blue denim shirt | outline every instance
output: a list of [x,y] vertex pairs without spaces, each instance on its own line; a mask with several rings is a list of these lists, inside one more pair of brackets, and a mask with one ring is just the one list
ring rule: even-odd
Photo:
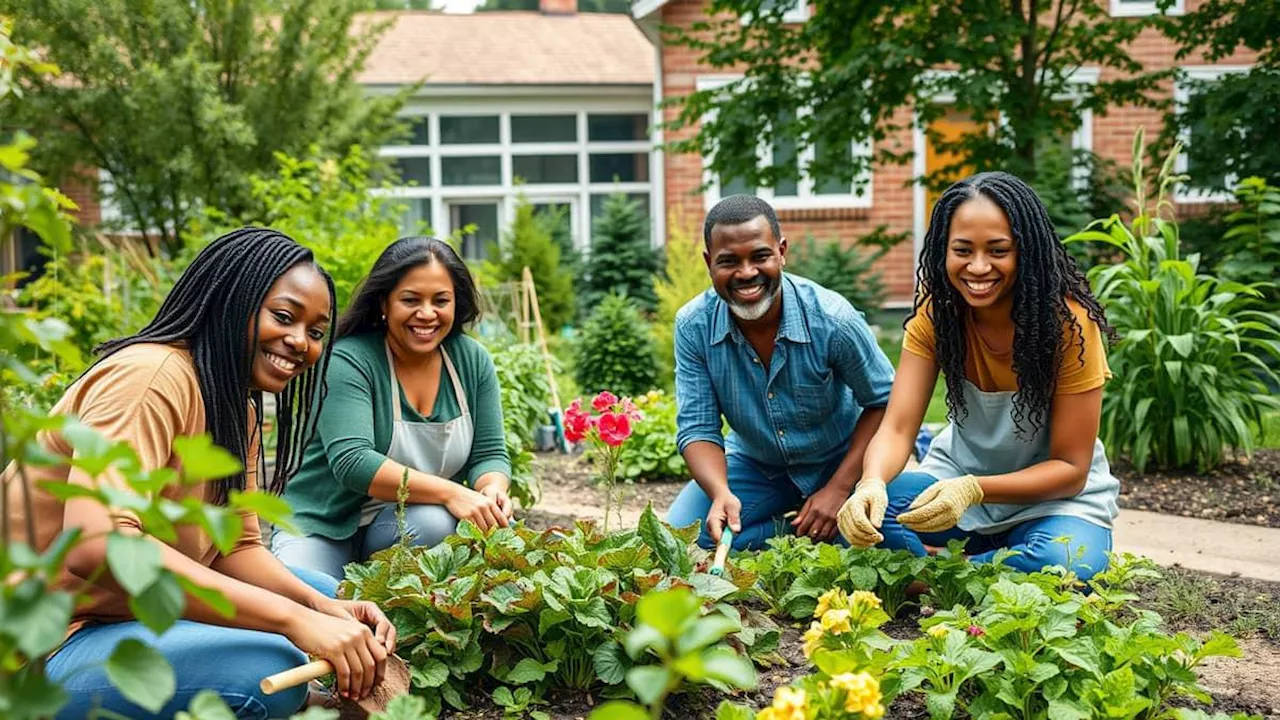
[[[681,451],[696,440],[718,443],[729,453],[740,453],[761,464],[783,470],[806,497],[821,488],[829,478],[822,475],[823,466],[848,451],[852,433],[863,408],[887,406],[894,371],[862,315],[843,297],[803,278],[782,274],[782,314],[770,366],[766,369],[732,318],[727,304],[711,288],[684,306],[677,315],[675,327],[677,442]],[[727,439],[722,436],[721,415],[732,429]]]

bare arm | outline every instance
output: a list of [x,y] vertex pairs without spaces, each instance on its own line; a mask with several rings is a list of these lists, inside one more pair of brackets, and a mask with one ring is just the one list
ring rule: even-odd
[[693,478],[707,495],[714,500],[719,495],[729,492],[725,452],[722,446],[710,441],[696,441],[689,444],[682,454]]
[[866,450],[862,473],[863,478],[879,478],[887,482],[898,476],[907,464],[938,378],[939,370],[935,361],[918,356],[909,351],[904,351],[901,356],[884,418]]
[[871,442],[876,435],[886,415],[886,408],[868,408],[863,411],[856,424],[848,452],[826,485],[842,492],[847,496],[852,490],[857,480],[861,478],[867,451]]

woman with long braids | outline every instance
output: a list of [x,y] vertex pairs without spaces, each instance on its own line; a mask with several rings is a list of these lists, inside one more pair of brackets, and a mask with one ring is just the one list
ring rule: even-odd
[[493,361],[484,347],[463,332],[478,315],[477,291],[467,267],[450,245],[433,238],[405,237],[385,248],[340,320],[328,380],[330,392],[302,466],[285,491],[302,535],[275,532],[272,549],[284,563],[342,578],[346,563],[364,560],[401,539],[396,510],[401,483],[407,479],[406,530],[414,545],[431,546],[453,533],[460,519],[470,520],[483,530],[508,524],[514,510],[508,492],[511,467],[505,445],[500,390]]
[[[977,561],[990,561],[1002,547],[1018,552],[1005,563],[1027,573],[1058,564],[1086,580],[1106,567],[1119,487],[1098,437],[1103,385],[1109,377],[1104,336],[1112,332],[1084,277],[1058,239],[1042,201],[1028,185],[1007,173],[978,173],[950,187],[935,205],[919,263],[917,293],[885,418],[867,450],[862,478],[839,514],[839,529],[852,545],[906,549],[921,556],[953,539],[967,539],[966,551]],[[917,471],[903,472],[941,369],[951,425],[936,438]]]
[[[164,567],[196,585],[220,591],[235,609],[227,618],[189,594],[183,619],[158,637],[132,616],[127,597],[105,567],[107,532],[139,533],[141,521],[126,508],[107,509],[93,501],[75,497],[63,503],[38,486],[44,479],[88,486],[124,486],[113,468],[96,479],[70,465],[28,471],[38,551],[46,549],[63,530],[79,529],[84,540],[67,555],[68,587],[84,590],[88,600],[78,605],[66,640],[47,662],[47,674],[71,695],[59,718],[84,718],[95,706],[129,718],[171,717],[203,689],[215,690],[241,718],[286,717],[304,705],[305,687],[267,697],[257,687],[262,678],[319,656],[334,663],[341,693],[362,698],[379,679],[395,641],[395,630],[374,604],[334,600],[335,583],[321,575],[289,572],[261,543],[256,514],[243,512],[243,533],[230,553],[221,555],[204,532],[184,526],[170,545],[149,537],[159,548]],[[206,433],[245,464],[243,473],[198,486],[171,486],[162,492],[175,502],[189,497],[224,506],[231,491],[256,488],[261,455],[262,393],[277,396],[279,436],[272,490],[279,492],[297,467],[321,404],[334,295],[332,280],[315,262],[311,252],[280,232],[247,227],[224,235],[205,248],[183,273],[151,322],[137,334],[102,344],[99,359],[67,390],[52,412],[72,415],[110,440],[131,444],[144,470],[181,467],[172,447],[175,438]],[[137,638],[164,654],[176,673],[176,694],[155,715],[129,702],[109,681],[102,665],[118,642]],[[40,437],[44,450],[67,458],[73,448],[57,433]],[[10,528],[24,528],[23,503],[11,502]]]

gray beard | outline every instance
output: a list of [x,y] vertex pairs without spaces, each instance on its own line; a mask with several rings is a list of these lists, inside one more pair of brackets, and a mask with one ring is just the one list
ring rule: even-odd
[[782,284],[779,284],[777,291],[751,304],[744,305],[732,300],[727,301],[729,308],[735,317],[746,322],[752,322],[760,319],[770,310],[780,294]]

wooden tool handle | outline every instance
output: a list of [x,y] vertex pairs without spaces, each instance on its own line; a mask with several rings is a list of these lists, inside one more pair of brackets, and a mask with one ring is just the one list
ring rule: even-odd
[[726,527],[722,532],[721,541],[717,547],[710,573],[714,575],[721,575],[732,543],[732,531]]
[[264,694],[269,695],[306,683],[324,676],[334,671],[332,664],[326,660],[315,660],[303,665],[269,676],[261,681],[260,688]]

